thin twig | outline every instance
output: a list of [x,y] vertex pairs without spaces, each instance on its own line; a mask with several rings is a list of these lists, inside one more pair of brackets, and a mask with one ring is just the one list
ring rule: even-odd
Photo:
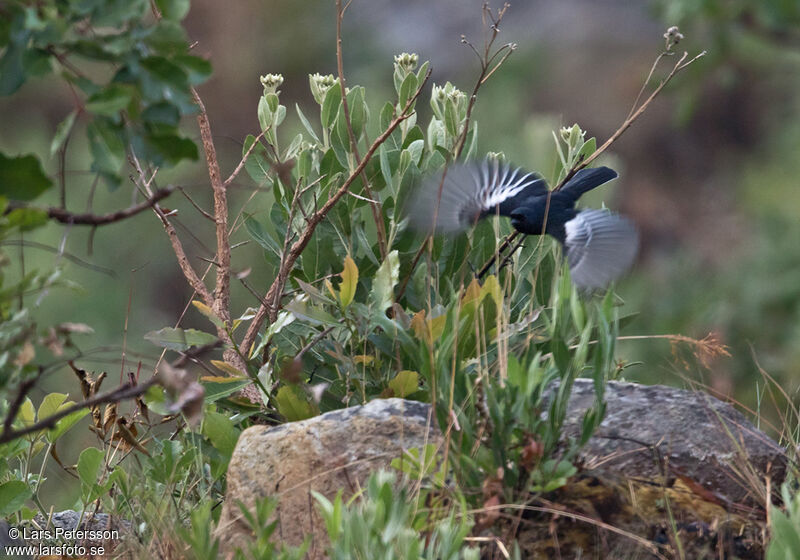
[[252,144],[245,153],[237,166],[228,178],[224,181],[223,185],[226,189],[233,182],[245,165],[248,159],[261,140],[269,129],[269,127],[257,136]]

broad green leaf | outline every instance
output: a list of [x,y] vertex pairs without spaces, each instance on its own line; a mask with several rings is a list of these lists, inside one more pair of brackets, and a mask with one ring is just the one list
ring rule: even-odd
[[77,110],[72,110],[67,116],[58,126],[51,142],[50,151],[50,157],[53,157],[55,154],[63,145],[71,131],[77,116]]
[[[56,441],[79,421],[90,412],[88,408],[84,408],[73,412],[62,418],[58,421],[53,429],[46,432],[45,436],[48,442],[52,443]],[[72,405],[73,401],[66,401],[59,409],[59,410]]]
[[[266,147],[260,142],[250,153],[245,164],[245,168],[252,179],[259,185],[265,185],[271,176],[271,169],[270,158]],[[243,150],[243,157],[250,149],[256,139],[253,135],[248,135],[244,141]]]
[[219,377],[205,376],[200,378],[200,382],[203,386],[205,390],[205,402],[210,403],[231,395],[248,385],[252,383],[252,379],[240,377]]
[[341,102],[341,89],[337,81],[326,93],[321,110],[321,119],[322,125],[326,128],[330,128],[333,124],[339,111],[339,109]]
[[193,329],[184,329],[167,327],[157,331],[151,331],[144,335],[144,338],[156,345],[172,350],[179,351],[184,351],[194,346],[198,347],[213,343],[219,340],[214,335]]
[[339,289],[339,293],[340,301],[343,307],[347,307],[353,300],[356,290],[358,281],[359,273],[357,266],[351,257],[347,255],[344,260],[344,269],[340,275],[342,279]]
[[244,224],[247,231],[254,240],[264,249],[278,256],[281,256],[281,249],[271,237],[264,226],[258,221],[250,215],[246,215]]
[[27,397],[20,407],[17,414],[16,420],[21,421],[23,426],[27,427],[33,425],[35,421],[35,412],[34,407],[32,401]]
[[129,88],[118,84],[112,84],[103,90],[89,97],[86,103],[86,108],[91,112],[97,115],[112,117],[116,117],[120,111],[126,108],[132,99],[132,93]]
[[33,155],[10,157],[0,152],[0,195],[5,196],[9,199],[26,201],[34,199],[46,190],[52,186],[52,182],[44,173],[38,159]]
[[150,149],[154,151],[152,155],[155,163],[165,162],[171,165],[174,165],[185,159],[194,161],[198,159],[198,152],[197,147],[193,141],[187,138],[181,137],[175,134],[154,134],[146,137],[146,141]]
[[192,85],[197,85],[206,81],[210,76],[212,72],[212,66],[209,61],[201,57],[192,55],[185,54],[174,57],[173,60],[179,64],[187,73],[189,81]]
[[299,319],[307,321],[313,324],[329,326],[339,324],[338,320],[324,310],[312,306],[306,302],[295,299],[284,307]]
[[298,421],[310,418],[316,415],[314,408],[308,401],[308,398],[302,389],[296,385],[285,385],[277,391],[276,399],[278,411],[288,421]]
[[45,224],[49,221],[49,216],[45,210],[36,208],[18,208],[10,212],[6,215],[7,225],[9,229],[15,227],[22,231],[29,231],[39,227]]
[[46,395],[42,401],[37,412],[37,418],[41,420],[53,415],[69,396],[67,394],[57,393],[51,393]]
[[156,5],[164,18],[175,21],[180,21],[188,14],[190,7],[190,0],[156,0]]
[[203,420],[202,433],[210,440],[212,445],[224,455],[229,457],[232,455],[241,431],[237,429],[232,421],[226,416],[217,412],[210,411],[206,411]]
[[417,372],[408,370],[401,371],[392,379],[388,383],[389,388],[393,391],[395,397],[405,398],[407,396],[417,391],[419,386],[419,376]]
[[399,101],[398,105],[401,111],[404,108],[408,101],[416,92],[418,81],[416,75],[409,73],[403,81],[399,94]]
[[78,458],[77,467],[77,471],[80,479],[83,484],[90,487],[97,483],[99,471],[104,461],[104,452],[99,449],[90,447],[83,450]]
[[381,265],[375,275],[370,296],[377,309],[382,312],[392,305],[394,298],[394,288],[399,279],[399,255],[397,250],[393,250],[387,256],[385,260]]
[[0,485],[0,517],[5,517],[15,512],[22,507],[27,500],[34,494],[25,482],[18,480],[10,480]]

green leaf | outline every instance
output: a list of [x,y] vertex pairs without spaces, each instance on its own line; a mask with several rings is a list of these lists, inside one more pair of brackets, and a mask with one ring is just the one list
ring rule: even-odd
[[21,231],[27,231],[32,230],[45,224],[49,221],[49,216],[45,210],[33,208],[21,208],[13,210],[6,215],[8,228],[18,227]]
[[103,90],[89,97],[86,103],[86,108],[91,112],[98,115],[110,117],[116,117],[119,112],[127,107],[133,97],[129,88],[118,84],[111,84]]
[[352,128],[356,139],[359,139],[363,133],[366,125],[368,115],[368,111],[365,99],[365,89],[361,86],[356,86],[347,94],[347,98]]
[[68,394],[56,393],[47,394],[42,401],[37,412],[37,418],[40,420],[51,416],[55,413],[68,397]]
[[340,301],[343,307],[347,307],[353,300],[357,287],[359,272],[357,267],[350,255],[347,255],[344,260],[344,268],[341,274],[342,281],[339,288],[339,292]]
[[188,14],[190,7],[190,0],[156,0],[156,5],[164,18],[174,21],[180,21]]
[[15,512],[22,507],[27,500],[34,494],[25,482],[18,480],[11,480],[0,485],[0,517],[5,517]]
[[154,163],[158,164],[164,162],[174,165],[185,159],[194,161],[198,159],[198,152],[197,147],[192,140],[173,134],[159,134],[157,135],[151,135],[146,138],[149,147],[154,153],[153,155]]
[[34,155],[29,155],[14,157],[8,157],[0,151],[0,194],[10,199],[27,201],[35,198],[53,185],[52,181],[44,174],[39,161]]
[[302,124],[311,137],[312,137],[317,144],[321,144],[321,143],[312,126],[298,105],[296,103],[296,110]]
[[404,108],[409,99],[416,93],[418,82],[416,75],[409,73],[403,81],[399,94],[399,107],[401,111]]
[[[250,154],[245,163],[245,169],[253,180],[259,185],[265,185],[270,178],[271,168],[269,155],[265,146],[260,141]],[[243,157],[247,152],[256,140],[253,135],[248,135],[245,140],[243,146]]]
[[313,417],[317,414],[312,406],[308,401],[303,389],[296,385],[285,385],[278,390],[276,397],[278,412],[288,421],[298,421]]
[[87,128],[87,133],[93,158],[91,169],[102,173],[109,178],[115,179],[119,182],[119,173],[125,160],[125,145],[120,137],[121,132],[105,119],[94,119]]
[[393,392],[395,397],[403,398],[417,391],[419,386],[419,375],[416,371],[404,370],[398,373],[393,379],[388,382],[388,386]]
[[210,76],[212,72],[212,66],[210,61],[198,56],[185,54],[174,57],[173,60],[178,64],[186,71],[190,84],[197,85],[206,81]]
[[213,446],[223,454],[228,457],[232,455],[241,431],[237,429],[232,421],[226,416],[217,412],[210,411],[206,411],[203,421],[202,432],[211,442]]
[[458,119],[455,104],[450,102],[446,102],[445,107],[445,125],[448,133],[452,138],[456,138],[458,134]]
[[[53,429],[46,432],[45,437],[51,443],[56,441],[79,421],[90,412],[89,409],[84,408],[84,409],[77,410],[60,419],[55,425]],[[72,401],[68,401],[58,408],[60,410],[73,404]]]
[[77,110],[73,110],[58,126],[51,142],[50,151],[50,157],[53,157],[55,154],[63,145],[71,131],[76,119],[77,114]]
[[213,343],[218,340],[216,336],[194,329],[184,329],[167,327],[157,331],[151,331],[144,335],[144,338],[156,345],[172,350],[179,351],[184,351],[194,346],[198,347]]
[[296,298],[284,307],[293,314],[297,318],[311,323],[315,325],[326,325],[324,326],[338,325],[339,323],[333,316],[321,309],[313,307]]
[[339,109],[341,102],[341,89],[337,83],[329,89],[326,93],[321,110],[321,120],[323,127],[328,128],[329,129],[333,124],[339,111]]
[[90,447],[82,451],[77,462],[77,471],[80,479],[83,484],[90,487],[97,483],[99,471],[104,461],[104,452],[99,449]]
[[370,296],[371,301],[375,304],[377,310],[381,312],[385,311],[394,302],[394,288],[399,279],[399,256],[397,250],[393,250],[387,256],[385,260],[381,265],[375,275]]
[[231,395],[235,393],[244,387],[252,383],[251,378],[213,377],[203,377],[199,380],[205,391],[204,399],[208,404]]
[[166,101],[150,104],[142,113],[141,117],[143,121],[157,125],[165,125],[171,127],[176,127],[180,120],[180,112],[177,107]]
[[262,224],[250,215],[246,215],[244,224],[247,231],[254,240],[264,249],[273,253],[279,257],[281,254],[281,249],[271,237]]
[[33,425],[35,421],[35,410],[32,401],[27,397],[20,407],[17,414],[16,420],[19,420],[26,427]]

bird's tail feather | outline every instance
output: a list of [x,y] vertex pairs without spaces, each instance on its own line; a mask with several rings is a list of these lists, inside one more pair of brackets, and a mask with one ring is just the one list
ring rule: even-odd
[[598,167],[596,168],[589,168],[580,170],[561,188],[561,192],[568,194],[576,201],[585,193],[617,177],[617,172],[607,167]]

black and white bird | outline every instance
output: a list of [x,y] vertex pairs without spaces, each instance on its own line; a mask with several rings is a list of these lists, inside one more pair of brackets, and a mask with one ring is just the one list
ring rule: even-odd
[[486,159],[482,163],[452,164],[447,170],[443,184],[440,173],[432,174],[412,197],[408,212],[410,226],[417,230],[435,234],[457,234],[470,228],[480,219],[493,215],[508,216],[514,228],[523,234],[534,235],[548,234],[558,240],[564,248],[572,279],[578,288],[589,291],[605,288],[629,269],[638,250],[638,232],[630,220],[606,210],[595,209],[577,210],[574,205],[583,194],[617,177],[618,173],[607,167],[580,169],[560,190],[550,191],[544,179],[537,175],[492,159]]

